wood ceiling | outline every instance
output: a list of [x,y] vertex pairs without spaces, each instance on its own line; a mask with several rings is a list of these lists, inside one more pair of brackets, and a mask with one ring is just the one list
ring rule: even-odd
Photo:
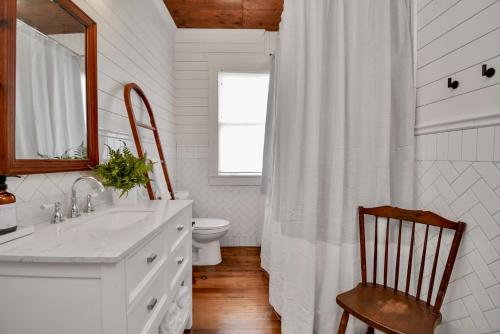
[[271,31],[278,31],[284,0],[164,0],[176,24],[180,28],[233,28],[256,29],[265,29]]
[[55,2],[48,0],[17,0],[17,18],[23,21],[46,35],[74,33],[81,33],[85,32],[85,27],[77,20]]

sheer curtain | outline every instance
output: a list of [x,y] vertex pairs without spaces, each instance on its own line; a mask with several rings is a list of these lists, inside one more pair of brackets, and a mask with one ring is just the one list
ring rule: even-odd
[[[413,132],[415,105],[415,96],[410,18],[410,0],[285,0],[275,75],[274,98],[269,115],[274,115],[266,133],[266,159],[264,169],[267,199],[262,245],[262,266],[270,275],[270,302],[282,317],[282,333],[335,333],[341,312],[334,299],[339,292],[352,288],[360,279],[357,221],[357,205],[372,206],[386,204],[413,207],[414,158]],[[362,334],[366,327],[351,320],[349,332]]]
[[17,21],[16,72],[16,157],[20,159],[35,159],[42,155],[50,157],[62,156],[66,150],[77,148],[86,138],[86,116],[82,84],[81,57],[21,21]]

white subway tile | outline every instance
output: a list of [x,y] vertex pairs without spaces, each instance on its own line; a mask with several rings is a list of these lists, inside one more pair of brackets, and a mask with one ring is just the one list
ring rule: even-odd
[[462,328],[461,318],[460,320],[456,320],[448,322],[443,323],[438,326],[436,330],[436,334],[452,334],[450,333],[457,334],[470,334],[466,332],[465,333],[464,328]]
[[425,136],[420,135],[422,136],[416,136],[416,159],[420,161],[423,160],[425,160],[425,149],[426,151],[425,142]]
[[500,199],[491,188],[487,185],[485,181],[481,179],[472,186],[472,189],[485,208],[487,209],[490,214],[492,214],[500,210]]
[[491,272],[488,266],[477,251],[473,251],[467,255],[467,257],[474,271],[484,287],[487,288],[497,284],[497,281]]
[[471,274],[466,277],[466,281],[468,286],[472,293],[477,303],[483,312],[484,311],[490,309],[494,307],[493,303],[489,296],[488,291],[483,287],[478,278],[476,274]]
[[420,181],[423,187],[426,189],[432,184],[433,184],[436,179],[440,176],[440,173],[437,167],[435,166],[433,166],[427,170],[421,178]]
[[466,317],[468,314],[466,309],[462,300],[456,300],[443,305],[442,310],[443,318],[444,316],[447,321],[452,321],[458,319]]
[[462,140],[462,160],[467,161],[475,161],[477,158],[477,136],[478,130],[476,129],[468,129],[470,130],[465,130],[463,131]]
[[500,234],[500,228],[497,224],[493,218],[481,204],[478,204],[472,208],[471,213],[474,219],[480,226],[484,232],[490,240],[494,238]]
[[476,227],[468,231],[468,236],[472,239],[485,262],[489,264],[499,259],[500,257],[498,253],[489,241],[485,234],[483,232],[480,227]]
[[500,236],[497,237],[492,240],[491,239],[491,243],[496,250],[500,253]]
[[[478,334],[478,332],[476,328],[473,323],[472,319],[470,317],[459,320],[464,332],[467,334]],[[454,332],[450,332],[448,333],[452,333]]]
[[489,267],[494,276],[496,277],[497,281],[500,281],[500,260],[489,265]]
[[478,201],[478,200],[475,196],[471,191],[467,191],[454,202],[450,205],[451,208],[456,215],[457,216],[461,216],[472,208]]
[[457,171],[449,161],[438,161],[437,160],[436,165],[440,171],[444,176],[448,182],[449,183],[453,182],[459,175]]
[[429,206],[432,202],[439,194],[438,190],[437,189],[434,185],[432,185],[428,187],[426,191],[422,194],[420,200],[421,198],[422,203],[424,206],[425,207]]
[[496,161],[500,161],[500,126],[496,126],[495,128],[494,139],[494,160]]
[[491,328],[491,330],[495,331],[497,334],[500,330],[500,308],[498,308],[485,312],[484,314]]
[[436,153],[437,147],[436,138],[436,134],[429,134],[428,136],[427,134],[426,145],[426,160],[436,160]]
[[449,205],[451,203],[456,199],[457,195],[443,176],[440,176],[435,182],[435,184],[441,194]]
[[480,333],[485,333],[489,331],[491,329],[482,312],[476,302],[473,296],[468,296],[463,299],[464,304],[468,311],[468,314],[472,319],[476,328],[477,328]]
[[470,262],[467,255],[457,259],[452,273],[452,280],[463,277],[473,272],[474,272],[474,270],[470,263]]
[[494,156],[494,127],[486,127],[478,129],[477,153],[477,160],[482,161],[492,161]]
[[466,171],[461,174],[451,185],[455,192],[459,195],[461,194],[471,187],[480,177],[478,173],[471,167],[469,167]]
[[477,162],[473,164],[474,169],[480,174],[480,175],[488,184],[492,189],[497,189],[495,188],[500,187],[500,170],[496,167],[494,163],[490,162]]
[[471,162],[461,161],[454,161],[452,164],[459,174],[463,173],[471,164]]
[[[449,284],[446,296],[446,301],[453,301],[461,299],[471,294],[471,291],[465,279],[459,279]],[[426,263],[428,262],[432,264],[432,261],[426,261]],[[436,284],[435,282],[435,286],[439,286]]]
[[498,284],[494,286],[487,289],[486,290],[486,291],[490,298],[492,300],[496,307],[500,307],[500,284]]
[[449,134],[448,132],[445,132],[437,134],[437,157],[436,155],[437,160],[446,160],[448,159],[449,147],[448,143],[449,141]]
[[22,201],[26,202],[32,200],[38,187],[42,184],[46,177],[44,174],[34,174],[25,177],[22,183],[17,187],[15,195]]
[[454,131],[449,133],[449,146],[448,159],[450,160],[457,161],[461,160],[462,144],[462,131]]

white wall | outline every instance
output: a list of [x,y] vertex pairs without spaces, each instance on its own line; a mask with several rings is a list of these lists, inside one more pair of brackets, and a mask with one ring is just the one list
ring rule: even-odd
[[[444,320],[438,332],[445,333],[500,333],[500,125],[500,71],[500,0],[417,0],[417,84],[418,88],[417,131],[417,187],[419,207],[437,212],[450,219],[463,221],[468,224],[443,310]],[[489,80],[481,76],[481,65],[484,63],[497,68],[497,75]],[[460,81],[460,87],[454,91],[446,87],[448,76]]]
[[209,186],[208,180],[208,55],[213,54],[245,54],[249,55],[268,54],[274,50],[277,34],[258,30],[179,29],[176,38],[176,75],[175,106],[178,149],[177,172],[177,189],[189,190],[194,201],[194,215],[200,217],[218,217],[230,220],[232,225],[222,244],[228,246],[255,246],[260,244],[263,215],[263,201],[259,186]]
[[[161,0],[144,1],[140,0],[110,0],[106,1],[96,0],[75,0],[75,3],[97,22],[98,40],[98,63],[99,135],[101,160],[106,154],[104,144],[117,147],[122,139],[133,147],[133,142],[123,97],[123,85],[129,82],[135,82],[141,86],[152,104],[170,171],[175,179],[175,158],[176,152],[174,102],[174,42],[176,28],[169,14]],[[39,208],[40,204],[66,200],[72,182],[80,173],[57,173],[25,176],[21,180],[9,179],[9,188],[18,198],[18,219],[21,225],[36,223],[49,220],[50,212],[42,212]],[[143,134],[147,148],[151,152],[150,156],[155,157],[150,135]],[[137,107],[137,114],[142,115],[140,102],[135,101]],[[109,200],[109,194],[102,196],[101,201]]]

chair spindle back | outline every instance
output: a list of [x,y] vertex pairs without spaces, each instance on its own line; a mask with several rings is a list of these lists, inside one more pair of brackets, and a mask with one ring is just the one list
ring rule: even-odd
[[[386,219],[385,246],[383,274],[383,287],[388,289],[388,273],[391,223],[397,223],[397,239],[394,280],[394,290],[403,292],[410,296],[410,291],[416,239],[416,225],[421,224],[425,226],[425,233],[417,282],[415,298],[421,300],[422,289],[428,245],[430,227],[438,228],[439,232],[430,275],[426,301],[426,306],[432,306],[432,298],[438,266],[438,262],[444,229],[454,231],[453,238],[433,307],[434,312],[439,313],[441,308],[448,285],[466,224],[462,222],[454,222],[446,219],[434,213],[427,211],[407,210],[389,206],[369,208],[359,207],[359,222],[360,242],[361,264],[362,284],[372,283],[377,285],[378,236],[379,218]],[[374,246],[373,269],[373,282],[368,282],[367,273],[365,221],[365,215],[374,216]],[[401,262],[401,251],[403,228],[405,222],[411,223],[411,232],[407,267],[406,272],[406,283],[403,290],[399,290],[399,277]]]

